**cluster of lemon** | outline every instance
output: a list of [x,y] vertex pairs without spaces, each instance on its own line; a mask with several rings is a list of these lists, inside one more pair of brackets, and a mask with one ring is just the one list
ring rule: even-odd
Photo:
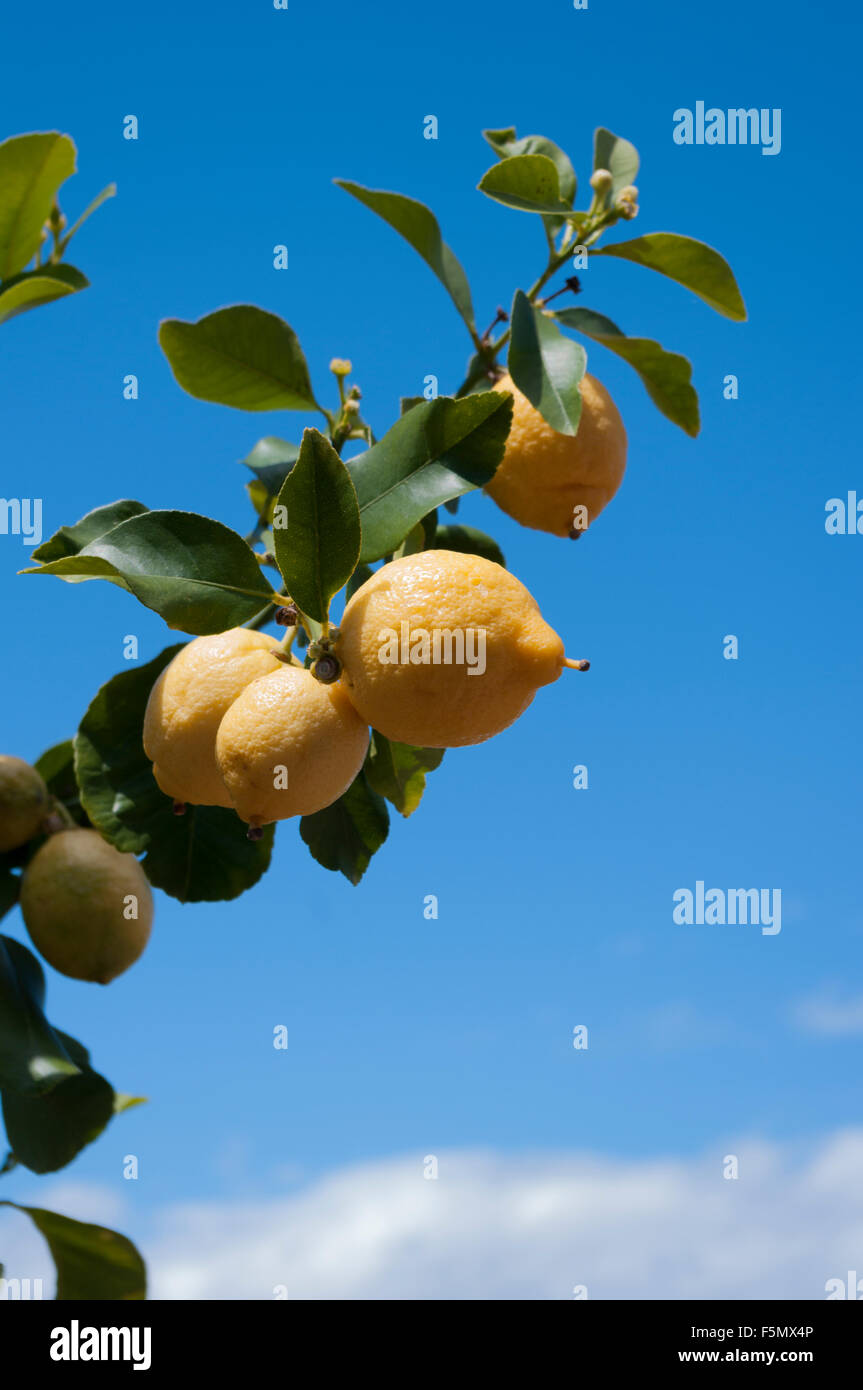
[[[565,665],[584,670],[587,662],[567,661],[560,637],[545,623],[529,590],[501,566],[475,555],[435,549],[387,562],[350,598],[338,629],[329,632],[317,651],[328,659],[305,669],[273,636],[241,628],[192,640],[163,671],[151,692],[144,723],[144,746],[158,784],[182,812],[187,803],[234,807],[255,838],[266,824],[323,809],[339,798],[359,773],[368,751],[369,726],[392,741],[427,747],[457,747],[482,742],[512,724],[529,705],[537,689],[557,679]],[[570,536],[578,509],[592,521],[618,489],[625,465],[626,437],[617,410],[604,388],[590,377],[583,379],[581,423],[574,438],[553,431],[507,376],[498,386],[514,394],[514,418],[505,454],[488,490],[501,507],[526,525]],[[452,659],[430,660],[411,641],[416,635],[482,633],[483,671]],[[387,634],[401,635],[407,626],[408,645],[400,660],[384,659],[381,645]]]
[[[192,640],[161,674],[151,693],[144,722],[144,746],[160,788],[177,802],[232,807],[255,830],[271,822],[324,809],[348,788],[362,767],[369,744],[369,725],[393,741],[428,747],[453,747],[481,742],[511,724],[529,704],[537,688],[557,678],[564,666],[563,642],[543,620],[529,591],[502,567],[479,556],[436,550],[399,558],[382,566],[349,600],[340,625],[323,643],[334,680],[325,681],[284,655],[276,638],[242,628]],[[484,670],[474,677],[466,664],[410,660],[381,659],[388,633],[398,641],[405,622],[411,634],[482,632],[485,650]]]
[[0,852],[19,850],[38,837],[48,835],[24,868],[20,889],[20,907],[34,946],[55,969],[72,978],[107,984],[137,960],[149,940],[153,914],[152,892],[143,870],[135,856],[119,852],[95,831],[65,824],[40,773],[18,757],[0,755]]
[[[186,803],[234,808],[256,838],[265,824],[324,809],[347,790],[365,762],[371,727],[394,742],[437,748],[478,744],[510,726],[530,704],[537,689],[557,679],[565,665],[584,670],[587,662],[566,660],[562,640],[545,622],[532,595],[507,569],[475,555],[433,549],[386,563],[349,599],[339,629],[329,630],[308,670],[273,636],[242,628],[192,640],[163,671],[150,694],[144,722],[144,746],[160,788],[183,810]],[[95,831],[68,824],[37,770],[17,757],[0,756],[0,854],[42,839],[21,875],[20,905],[32,942],[50,964],[72,978],[108,983],[138,959],[150,935],[154,907],[148,881],[135,856],[117,851]],[[495,502],[524,525],[573,536],[572,518],[581,510],[592,521],[618,489],[625,465],[626,438],[620,418],[606,390],[588,375],[582,385],[583,408],[578,433],[574,438],[553,431],[507,376],[498,385],[514,394],[514,419],[503,459],[488,489]],[[451,659],[453,636],[482,634],[482,667]],[[442,633],[449,644],[444,660],[431,660],[417,633],[427,640]],[[383,654],[390,639],[402,655]]]

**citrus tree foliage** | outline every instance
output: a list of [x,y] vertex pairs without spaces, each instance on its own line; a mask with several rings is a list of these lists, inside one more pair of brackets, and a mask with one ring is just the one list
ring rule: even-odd
[[[662,415],[692,437],[699,432],[699,408],[689,360],[638,329],[633,336],[596,309],[572,303],[582,290],[576,270],[595,256],[642,266],[677,283],[729,320],[745,319],[744,303],[730,267],[716,250],[688,236],[660,231],[598,244],[607,232],[625,232],[637,213],[639,154],[630,142],[601,127],[595,134],[593,168],[580,206],[577,173],[566,152],[550,139],[505,128],[483,132],[494,158],[477,186],[503,213],[534,217],[544,260],[481,333],[466,270],[445,240],[434,212],[414,198],[340,179],[335,182],[360,207],[345,207],[345,221],[373,212],[415,250],[447,293],[471,345],[464,376],[448,396],[394,398],[391,425],[378,439],[364,418],[350,363],[334,358],[329,388],[317,387],[296,329],[265,308],[243,304],[217,310],[192,323],[169,317],[159,327],[159,342],[180,388],[199,400],[249,412],[317,412],[321,426],[286,440],[282,424],[254,444],[244,462],[252,514],[246,534],[215,518],[170,508],[170,498],[114,500],[66,523],[35,551],[26,574],[107,581],[162,617],[169,634],[205,635],[240,625],[262,629],[290,604],[298,619],[295,639],[308,667],[327,648],[331,602],[343,589],[349,598],[381,562],[434,547],[478,554],[503,566],[505,557],[491,535],[447,520],[463,495],[489,484],[503,456],[512,417],[512,394],[494,388],[505,372],[555,431],[574,437],[579,429],[582,380],[595,343],[631,365]],[[38,766],[66,819],[95,829],[120,850],[139,855],[151,883],[182,902],[234,898],[254,885],[269,866],[275,830],[249,840],[238,816],[219,807],[191,807],[179,817],[157,786],[141,743],[144,712],[153,682],[181,646],[172,638],[146,665],[121,671],[97,690],[70,739],[45,753]],[[0,937],[0,1092],[10,1149],[5,1170],[19,1163],[44,1173],[65,1165],[129,1103],[91,1065],[86,1048],[47,1022],[41,969],[29,950]],[[86,215],[115,190],[107,188],[68,232],[56,192],[75,167],[75,148],[67,136],[51,133],[20,136],[0,144],[0,321],[87,286],[83,274],[62,260],[71,237]],[[339,802],[299,820],[299,837],[320,865],[358,883],[387,837],[391,810],[412,816],[443,751],[394,743],[373,729],[366,763]],[[143,1267],[125,1238],[35,1209],[24,1209],[47,1239],[58,1263],[58,1297],[101,1297],[107,1281],[119,1297],[144,1297]],[[33,848],[0,857],[0,916],[16,902],[22,865]],[[88,585],[78,587],[86,611]]]

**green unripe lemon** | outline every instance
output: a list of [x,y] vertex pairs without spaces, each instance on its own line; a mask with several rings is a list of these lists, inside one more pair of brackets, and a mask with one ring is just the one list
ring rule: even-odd
[[24,760],[13,756],[0,755],[0,852],[5,852],[19,847],[35,836],[51,808],[51,798],[47,786],[38,772]]
[[70,828],[52,835],[38,851],[23,874],[20,898],[21,912],[35,948],[58,972],[76,979],[107,984],[131,966],[141,956],[149,938],[153,916],[153,902],[150,886],[135,856],[118,851],[93,830]]

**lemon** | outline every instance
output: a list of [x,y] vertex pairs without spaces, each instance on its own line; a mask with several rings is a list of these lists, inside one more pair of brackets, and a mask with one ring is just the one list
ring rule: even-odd
[[153,903],[150,886],[136,857],[118,851],[93,830],[70,828],[54,834],[41,846],[23,874],[20,901],[23,918],[36,950],[59,972],[76,979],[107,984],[136,961],[146,946],[152,925]]
[[220,724],[216,741],[216,756],[224,783],[240,817],[255,827],[297,815],[313,813],[331,804],[348,788],[363,765],[369,742],[369,731],[355,711],[341,683],[323,684],[302,667],[282,664],[279,670],[251,682],[231,705]]
[[5,852],[19,847],[35,836],[51,808],[51,797],[45,782],[37,771],[21,758],[0,754],[0,852]]
[[282,664],[273,653],[280,645],[271,635],[236,627],[220,634],[198,637],[185,646],[159,676],[150,695],[145,714],[143,736],[144,750],[153,763],[153,773],[161,790],[177,802],[228,807],[232,804],[220,775],[215,756],[216,733],[223,715],[242,690],[254,679],[280,669]]
[[627,450],[626,430],[611,396],[598,380],[586,373],[581,384],[582,407],[578,431],[574,437],[555,432],[507,375],[495,385],[497,390],[513,392],[514,403],[513,420],[502,460],[486,490],[501,509],[525,526],[563,536],[577,535],[591,524],[617,492],[624,474]]
[[543,619],[534,598],[504,567],[475,555],[435,549],[397,559],[382,567],[356,591],[346,606],[334,646],[348,693],[361,718],[393,741],[429,747],[453,747],[483,742],[514,722],[530,704],[538,688],[557,679],[565,662],[562,640]]

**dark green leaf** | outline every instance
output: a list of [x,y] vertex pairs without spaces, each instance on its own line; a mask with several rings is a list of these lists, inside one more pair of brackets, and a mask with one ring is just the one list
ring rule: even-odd
[[399,194],[367,188],[353,182],[337,179],[335,183],[377,214],[399,233],[423,258],[447,290],[460,315],[470,329],[475,329],[474,316],[469,285],[462,266],[451,250],[442,240],[439,224],[433,213],[423,203]]
[[83,1148],[100,1135],[114,1115],[114,1092],[109,1082],[91,1068],[88,1051],[74,1039],[58,1031],[56,1035],[78,1070],[77,1074],[64,1076],[45,1094],[25,1094],[12,1089],[4,1089],[2,1096],[3,1121],[9,1143],[16,1160],[37,1174],[57,1171],[73,1161]]
[[488,196],[509,207],[533,213],[565,215],[569,212],[569,206],[562,196],[558,171],[554,161],[544,154],[525,154],[505,158],[485,172],[477,188]]
[[79,1069],[64,1046],[61,1035],[52,1028],[44,1014],[45,986],[44,971],[33,953],[12,938],[0,935],[0,1088],[32,1095],[43,1094],[66,1078],[77,1074]]
[[471,554],[476,554],[505,567],[505,561],[503,553],[496,541],[485,533],[473,527],[452,524],[438,527],[436,534],[429,547]]
[[608,201],[612,201],[622,188],[634,184],[639,168],[639,157],[636,148],[628,141],[604,128],[600,127],[595,130],[594,147],[594,169],[607,169],[613,175],[613,186]]
[[512,418],[512,401],[508,393],[486,392],[456,400],[445,396],[417,405],[399,419],[375,447],[348,463],[359,497],[363,537],[361,559],[368,562],[394,551],[414,525],[436,506],[488,482],[502,458]]
[[733,273],[724,258],[710,246],[691,238],[671,233],[653,233],[631,240],[592,250],[591,257],[605,255],[628,260],[655,270],[688,288],[723,316],[739,322],[746,319],[746,309]]
[[267,827],[260,842],[248,841],[244,826],[233,811],[218,807],[189,807],[183,816],[174,816],[171,800],[159,790],[142,746],[142,727],[147,701],[156,678],[182,646],[169,647],[147,665],[123,671],[102,687],[87,710],[75,740],[76,769],[83,803],[93,823],[117,849],[138,854],[147,851],[143,866],[152,884],[181,901],[215,901],[235,898],[258,881],[269,865],[274,835],[273,827]]
[[56,1301],[134,1301],[146,1299],[146,1268],[136,1248],[128,1238],[107,1228],[79,1221],[44,1209],[2,1202],[28,1215],[47,1242],[57,1270]]
[[373,571],[367,564],[359,564],[348,582],[346,590],[346,601],[350,599],[357,590],[372,576]]
[[0,144],[0,281],[5,281],[23,269],[39,249],[43,226],[49,215],[58,189],[75,170],[76,149],[70,138],[55,131],[14,136]]
[[533,135],[517,138],[515,127],[496,130],[483,130],[483,135],[501,159],[526,154],[539,154],[550,158],[557,168],[560,197],[570,208],[574,201],[577,185],[575,171],[569,158],[563,150],[552,141],[543,136]]
[[54,746],[41,755],[34,765],[46,783],[51,794],[60,802],[79,824],[88,825],[89,821],[80,803],[80,798],[74,768],[74,745],[71,739]]
[[445,750],[416,747],[389,740],[374,730],[365,766],[366,777],[373,790],[388,800],[405,817],[410,816],[421,800],[425,786],[426,773],[439,767]]
[[300,819],[300,834],[316,861],[331,871],[340,871],[354,885],[359,883],[373,855],[385,840],[388,834],[389,818],[385,801],[370,786],[362,770],[349,789],[332,806]]
[[422,404],[426,397],[422,396],[414,396],[410,397],[400,397],[400,414],[403,415],[405,414],[416,405]]
[[250,453],[242,462],[254,473],[259,482],[263,484],[269,497],[276,497],[284,481],[299,456],[299,446],[272,436],[260,439]]
[[489,373],[489,358],[480,354],[474,354],[468,362],[465,378],[457,393],[457,398],[462,398],[467,395],[494,389],[494,383]]
[[302,611],[322,623],[326,621],[332,597],[347,583],[359,559],[361,540],[359,505],[351,474],[331,443],[318,430],[306,429],[297,461],[279,492],[274,522],[275,554],[289,594]]
[[132,517],[146,513],[149,509],[137,501],[125,499],[98,508],[85,515],[80,521],[69,527],[62,527],[52,536],[32,552],[33,558],[43,563],[79,553],[83,547],[105,535],[116,526]]
[[174,319],[162,321],[158,339],[180,386],[196,398],[251,411],[286,409],[308,410],[317,408],[305,358],[295,333],[280,317],[250,305],[237,305],[214,312],[193,323]]
[[691,384],[691,364],[684,356],[664,350],[656,341],[644,338],[630,338],[623,334],[611,320],[591,310],[579,307],[556,311],[557,320],[602,344],[632,365],[642,379],[650,397],[663,414],[694,438],[698,434],[700,426],[698,396]]
[[89,280],[79,271],[69,264],[56,264],[21,273],[0,285],[0,323],[10,319],[29,310],[65,297],[89,286]]
[[582,346],[565,337],[547,314],[531,305],[525,294],[519,290],[514,297],[511,320],[512,332],[508,356],[508,368],[514,383],[555,431],[573,437],[577,432],[581,410],[580,384],[585,372],[587,357]]
[[149,511],[120,523],[105,535],[83,546],[79,552],[22,572],[55,575],[65,579],[104,578],[130,591],[146,606],[158,612],[170,628],[200,635],[220,632],[253,618],[274,594],[249,547],[237,533],[216,521],[193,513],[176,511]]
[[420,553],[426,548],[426,534],[422,523],[418,522],[407,534],[395,552],[393,558],[399,558]]

